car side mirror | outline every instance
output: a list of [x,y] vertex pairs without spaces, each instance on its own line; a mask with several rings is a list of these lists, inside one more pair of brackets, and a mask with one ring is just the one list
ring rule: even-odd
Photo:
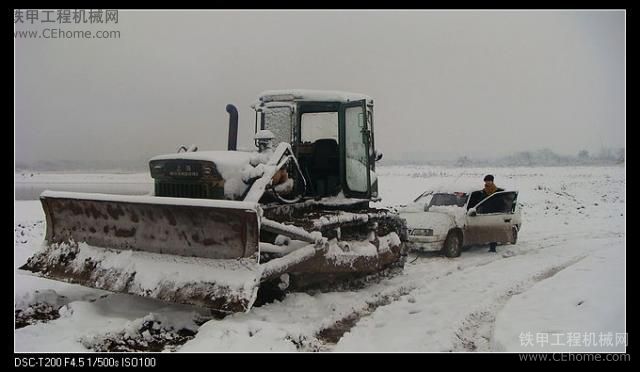
[[375,150],[375,160],[376,162],[382,159],[383,155],[383,152],[379,150]]
[[467,213],[468,216],[472,217],[477,215],[477,212],[475,208],[470,208]]

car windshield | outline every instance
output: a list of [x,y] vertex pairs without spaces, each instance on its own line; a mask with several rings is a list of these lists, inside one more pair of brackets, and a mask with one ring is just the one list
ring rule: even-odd
[[468,195],[465,193],[461,193],[458,192],[454,193],[437,193],[433,195],[429,204],[429,207],[434,206],[453,206],[462,207],[465,205]]

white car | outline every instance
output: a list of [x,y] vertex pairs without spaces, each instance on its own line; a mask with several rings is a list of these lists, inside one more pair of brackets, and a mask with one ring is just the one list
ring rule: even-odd
[[411,204],[401,209],[399,214],[407,221],[409,240],[409,245],[412,249],[422,251],[442,251],[446,257],[455,257],[459,256],[463,247],[474,245],[481,245],[493,243],[507,243],[516,244],[518,233],[522,225],[520,209],[521,205],[517,201],[518,191],[498,191],[484,199],[482,191],[455,192],[448,191],[427,191],[422,194]]

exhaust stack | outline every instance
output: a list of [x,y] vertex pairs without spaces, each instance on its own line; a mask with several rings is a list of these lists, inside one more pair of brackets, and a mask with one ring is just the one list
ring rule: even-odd
[[236,151],[237,147],[238,118],[238,112],[236,107],[231,104],[226,105],[226,110],[229,114],[229,122],[228,145],[228,151]]

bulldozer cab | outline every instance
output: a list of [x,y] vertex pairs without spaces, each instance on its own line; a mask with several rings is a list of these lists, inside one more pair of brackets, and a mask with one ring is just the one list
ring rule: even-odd
[[[274,133],[275,141],[290,143],[308,185],[307,196],[318,198],[343,194],[346,198],[365,199],[377,198],[377,182],[375,174],[375,152],[373,130],[373,100],[365,95],[339,92],[325,92],[294,90],[290,91],[269,91],[259,95],[259,101],[253,106],[256,111],[256,131],[266,129]],[[294,177],[301,177],[294,173]]]

